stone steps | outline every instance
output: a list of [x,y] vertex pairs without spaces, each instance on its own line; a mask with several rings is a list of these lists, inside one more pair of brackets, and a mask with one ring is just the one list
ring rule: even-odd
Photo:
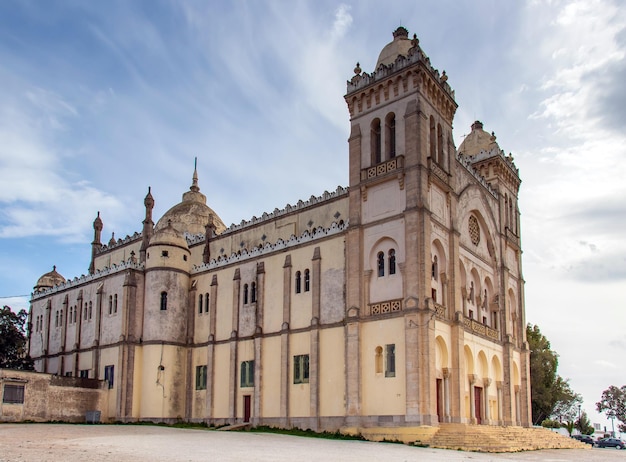
[[543,449],[588,448],[589,446],[578,441],[543,428],[508,427],[483,425],[449,424],[440,424],[439,429],[429,442],[425,442],[431,447],[469,451],[488,452],[513,452]]

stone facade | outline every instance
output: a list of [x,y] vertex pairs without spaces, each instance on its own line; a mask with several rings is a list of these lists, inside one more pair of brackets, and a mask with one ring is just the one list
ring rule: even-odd
[[441,422],[496,425],[530,425],[529,352],[525,337],[523,284],[517,199],[520,181],[515,164],[478,121],[457,150],[451,133],[456,104],[445,73],[440,74],[402,26],[381,53],[376,70],[369,75],[356,66],[345,96],[352,122],[349,143],[349,186],[226,228],[206,202],[195,171],[189,192],[155,224],[152,220],[153,196],[147,192],[142,232],[104,245],[101,241],[103,222],[97,215],[89,275],[67,281],[55,271],[40,278],[31,301],[30,353],[40,372],[105,379],[110,383],[107,415],[116,420],[201,421],[215,424],[247,422],[277,426],[335,430],[350,427],[437,425]]

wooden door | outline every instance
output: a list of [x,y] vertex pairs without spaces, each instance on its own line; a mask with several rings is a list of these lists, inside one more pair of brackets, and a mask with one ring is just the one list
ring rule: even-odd
[[243,396],[244,400],[244,422],[250,422],[251,414],[251,395],[245,395]]
[[441,422],[444,420],[442,418],[443,414],[442,390],[443,383],[443,379],[436,379],[436,393],[437,411],[438,421]]

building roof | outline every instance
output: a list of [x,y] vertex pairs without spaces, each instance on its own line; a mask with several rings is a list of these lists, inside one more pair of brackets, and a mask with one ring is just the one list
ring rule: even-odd
[[386,45],[382,50],[379,55],[376,67],[377,70],[381,64],[388,65],[394,63],[398,56],[408,56],[409,52],[413,45],[412,41],[408,37],[408,30],[400,25],[393,33],[394,40]]
[[66,280],[61,274],[56,271],[56,266],[53,266],[53,270],[42,275],[38,280],[34,290],[36,292],[42,291],[46,289],[51,288],[62,283],[66,282]]
[[207,199],[205,195],[201,193],[198,184],[197,170],[194,170],[192,185],[190,186],[190,190],[184,193],[181,202],[175,205],[166,212],[157,223],[155,229],[155,233],[167,227],[170,221],[172,226],[182,234],[187,233],[191,235],[204,234],[206,231],[206,226],[212,220],[216,234],[222,233],[226,228],[223,222],[213,209],[207,205]]

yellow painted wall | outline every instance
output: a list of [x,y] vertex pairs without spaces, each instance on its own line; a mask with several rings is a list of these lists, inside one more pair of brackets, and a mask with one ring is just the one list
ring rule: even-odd
[[114,375],[113,388],[107,389],[108,397],[108,409],[107,414],[110,416],[116,416],[116,406],[118,390],[120,388],[122,372],[119,363],[119,347],[113,347],[100,350],[99,378],[104,381],[105,375],[105,366],[114,365]]
[[345,414],[345,358],[344,327],[330,329],[324,329],[320,331],[320,416],[341,416]]
[[[182,348],[168,345],[145,345],[143,349],[143,370],[144,380],[142,385],[141,408],[141,417],[148,418],[152,417],[175,418],[185,415],[184,398],[187,373],[186,368],[186,356]],[[159,366],[163,366],[163,370],[159,370]]]
[[310,354],[310,335],[307,331],[303,333],[293,334],[290,337],[289,379],[289,410],[290,416],[297,417],[310,416],[310,383],[296,384],[293,383],[293,358],[297,355]]
[[262,417],[280,417],[280,401],[281,385],[280,381],[281,373],[281,337],[277,336],[264,338],[262,349],[262,400],[261,407]]
[[[362,403],[363,415],[405,415],[406,403],[405,353],[404,332],[404,318],[399,318],[385,320],[381,320],[377,322],[363,323],[361,334],[361,356],[362,360],[361,369]],[[385,344],[395,344],[395,362],[396,370],[395,377],[385,377]],[[377,345],[382,347],[383,362],[382,373],[378,374],[375,371],[375,353]]]
[[[196,389],[196,370],[197,366],[207,366],[207,347],[202,347],[200,348],[195,348],[192,353],[192,364],[190,372],[189,370],[190,382],[189,386],[192,391],[192,418],[197,419],[206,418],[206,411],[207,389],[202,389],[200,390]],[[207,371],[207,388],[209,383],[208,370]]]
[[214,418],[229,418],[229,385],[230,363],[230,348],[229,344],[221,344],[215,346],[214,377],[213,376],[214,384]]

